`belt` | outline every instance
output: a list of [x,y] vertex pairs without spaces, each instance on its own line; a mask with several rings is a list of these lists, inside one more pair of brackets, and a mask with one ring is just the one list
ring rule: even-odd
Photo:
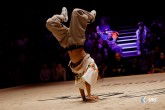
[[83,45],[72,45],[67,47],[64,49],[68,51],[72,50],[77,49],[85,46]]

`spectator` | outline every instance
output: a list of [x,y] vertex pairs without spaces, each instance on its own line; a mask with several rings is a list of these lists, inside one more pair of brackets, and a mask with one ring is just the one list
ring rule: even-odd
[[108,44],[109,43],[105,40],[104,39],[101,50],[100,51],[102,55],[103,61],[106,61],[107,60],[109,55],[112,51]]
[[66,81],[67,80],[66,77],[67,77],[66,72],[66,68],[61,64],[63,63],[58,63],[55,70],[57,77],[56,75],[57,81]]
[[85,47],[86,51],[90,53],[92,49],[92,38],[89,34],[85,34],[86,40],[84,46],[85,44]]
[[45,62],[42,66],[40,73],[40,79],[42,82],[46,82],[50,81],[51,75],[51,70]]
[[152,69],[152,63],[150,62],[152,62],[149,57],[150,56],[148,56],[143,53],[142,53],[140,57],[139,56],[139,60],[140,70],[141,70],[140,74],[147,74],[149,72],[153,72],[151,71]]
[[97,27],[96,25],[96,30],[97,32],[103,40],[107,40],[108,38],[108,33],[112,32],[111,31],[111,29],[108,21],[108,17],[102,17],[100,21],[100,23]]
[[154,67],[154,73],[160,73],[165,72],[165,56],[164,52],[161,52],[160,55],[159,59],[157,59]]
[[98,39],[98,47],[100,51],[103,45],[103,40],[100,36]]
[[152,66],[153,69],[155,62],[156,64],[157,59],[161,58],[160,57],[160,54],[161,50],[159,46],[155,46],[153,50],[151,52],[149,56],[150,57],[149,61],[150,59],[150,63]]
[[137,42],[137,54],[140,55],[141,55],[141,52],[143,52],[147,51],[148,47],[147,46],[148,35],[149,33],[149,29],[143,22],[139,22],[138,25],[138,29],[136,30]]
[[93,48],[91,55],[91,56],[95,61],[98,66],[99,67],[102,63],[102,54],[100,52],[98,47],[94,47],[96,48]]
[[111,37],[112,35],[112,40],[111,41],[109,40],[107,41],[109,46],[112,50],[112,51],[116,53],[116,52],[121,54],[122,56],[122,47],[118,46],[117,44],[117,40],[119,36],[119,33],[115,31],[113,31]]
[[119,33],[116,31],[112,31],[111,34],[109,32],[110,36],[109,34],[110,38],[110,40],[112,40],[116,42],[119,36]]
[[141,74],[141,67],[139,63],[139,59],[137,58],[133,58],[130,63],[129,68],[129,74],[132,75]]
[[52,74],[52,80],[54,81],[58,81],[57,78],[58,80],[56,71],[57,63],[55,62],[53,62],[51,70]]
[[120,53],[115,53],[115,58],[113,62],[112,68],[112,72],[111,76],[121,76],[129,74],[128,73],[128,66],[126,61],[125,61]]

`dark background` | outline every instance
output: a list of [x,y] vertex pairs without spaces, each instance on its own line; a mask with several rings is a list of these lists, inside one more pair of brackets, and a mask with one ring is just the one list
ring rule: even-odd
[[[145,21],[146,25],[151,23],[154,18],[159,15],[163,15],[163,3],[162,3],[158,1],[154,2],[149,1],[143,2],[145,1],[123,1],[113,0],[115,1],[109,0],[59,0],[55,0],[33,1],[10,1],[6,0],[8,1],[3,1],[3,3],[1,3],[1,36],[0,38],[1,46],[3,46],[3,44],[6,40],[15,39],[18,33],[22,32],[26,32],[31,34],[36,37],[37,42],[42,36],[46,36],[44,35],[50,32],[45,28],[45,23],[48,18],[57,13],[61,13],[61,10],[63,6],[67,7],[69,19],[70,21],[70,17],[71,13],[74,8],[82,8],[88,11],[90,11],[94,9],[97,11],[96,20],[96,25],[98,20],[101,16],[109,16],[110,18],[110,24],[112,28],[131,25],[137,25],[137,22],[141,21]],[[65,25],[69,26],[69,21]]]
[[[151,23],[153,19],[159,15],[163,15],[163,4],[157,1],[152,3],[151,1],[147,2],[141,1],[122,1],[116,0],[118,1],[102,0],[59,0],[29,1],[26,0],[22,1],[11,1],[5,0],[7,1],[2,1],[1,5],[0,14],[1,25],[0,46],[0,75],[1,75],[0,79],[1,87],[5,87],[17,85],[17,83],[11,81],[8,77],[8,73],[9,69],[8,66],[13,67],[17,64],[15,57],[19,54],[14,50],[12,46],[14,42],[22,36],[22,34],[28,35],[30,43],[32,46],[28,51],[28,56],[33,58],[29,65],[23,67],[28,67],[23,70],[29,70],[28,66],[35,65],[36,71],[30,74],[27,72],[24,77],[27,75],[27,81],[20,84],[35,83],[37,82],[36,78],[38,74],[34,74],[38,72],[39,65],[42,61],[44,57],[44,61],[52,58],[45,58],[45,55],[48,48],[45,48],[45,36],[51,33],[45,28],[45,23],[48,18],[55,14],[60,14],[63,6],[67,7],[68,11],[69,20],[71,13],[74,8],[82,8],[88,11],[95,9],[97,11],[96,20],[96,25],[101,16],[110,16],[110,21],[111,27],[116,28],[116,27],[133,25],[137,25],[137,21],[143,21],[147,24]],[[65,24],[69,27],[69,21]],[[53,48],[54,52],[59,52]],[[14,64],[10,64],[11,61]],[[49,57],[51,56],[46,56]]]
[[[94,9],[97,11],[97,17],[96,19],[103,15],[105,15],[110,16],[112,24],[118,26],[127,25],[131,25],[129,20],[133,21],[131,23],[133,24],[137,22],[137,20],[141,19],[147,22],[150,22],[150,18],[151,19],[158,15],[162,15],[161,11],[163,11],[163,7],[160,2],[154,2],[148,1],[150,2],[138,1],[125,1],[113,0],[115,1],[109,0],[53,0],[34,1],[30,1],[24,0],[26,1],[3,1],[3,3],[1,3],[2,8],[1,9],[1,29],[4,31],[8,30],[12,31],[17,32],[21,30],[26,31],[38,31],[42,33],[44,31],[48,31],[46,30],[45,29],[45,23],[46,19],[56,13],[60,13],[63,6],[67,7],[69,15],[70,18],[70,15],[71,11],[75,8],[82,8],[87,10],[90,11]],[[66,24],[69,25],[69,22]]]

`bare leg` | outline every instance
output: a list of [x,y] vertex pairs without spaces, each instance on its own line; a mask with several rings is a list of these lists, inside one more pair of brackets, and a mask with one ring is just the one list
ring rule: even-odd
[[89,84],[86,82],[85,82],[87,93],[88,94],[86,99],[85,91],[83,89],[79,89],[81,96],[84,102],[92,101],[96,101],[100,98],[97,96],[91,95],[91,88],[90,84]]
[[85,101],[86,101],[85,91],[83,89],[79,89],[81,96],[84,102]]
[[87,96],[89,100],[94,101],[98,100],[100,98],[97,96],[91,95],[91,85],[86,82],[85,83],[88,96],[87,94]]

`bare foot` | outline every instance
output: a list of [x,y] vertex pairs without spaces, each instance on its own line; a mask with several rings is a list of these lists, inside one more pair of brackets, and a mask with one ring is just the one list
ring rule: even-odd
[[99,97],[94,95],[89,95],[91,96],[87,96],[87,99],[91,101],[98,101],[99,99]]

